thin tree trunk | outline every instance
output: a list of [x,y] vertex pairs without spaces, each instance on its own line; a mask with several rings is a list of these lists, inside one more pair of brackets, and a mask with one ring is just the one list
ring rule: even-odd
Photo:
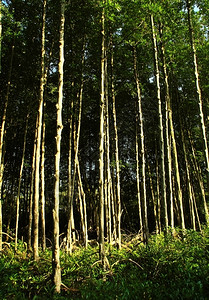
[[158,160],[157,149],[157,145],[154,147],[156,148],[155,152],[156,162],[156,184],[157,200],[157,212],[159,228],[159,232],[160,234],[162,230],[161,223],[161,205],[160,190],[159,181],[160,183],[159,176],[159,167]]
[[35,166],[35,160],[36,146],[37,132],[37,128],[38,116],[37,114],[35,132],[33,153],[32,160],[31,176],[30,191],[29,209],[29,214],[28,231],[28,249],[31,250],[32,246],[32,230],[33,212],[33,206],[34,188],[34,184]]
[[149,162],[148,165],[148,172],[150,184],[151,195],[152,197],[153,206],[153,210],[155,221],[156,234],[159,234],[158,218],[157,211],[157,203],[154,192],[153,184],[151,170]]
[[41,161],[41,227],[42,237],[41,235],[42,250],[45,251],[46,247],[46,243],[45,224],[45,164],[44,166],[45,162],[45,121],[43,120],[42,138],[42,142]]
[[[171,145],[171,141],[169,129],[169,121],[168,102],[168,96],[167,92],[169,91],[166,91],[166,104],[165,102],[166,108],[166,142],[167,150],[168,168],[169,187],[170,211],[170,223],[171,229],[174,229],[174,213],[173,196],[172,177],[172,164]],[[166,79],[166,76],[165,77]]]
[[[143,210],[142,214],[143,218],[143,223],[142,221],[143,227],[143,239],[145,243],[148,241],[148,224],[147,209],[146,188],[146,176],[145,155],[144,135],[143,122],[143,117],[141,99],[141,94],[140,85],[137,67],[137,57],[136,48],[135,45],[133,49],[134,67],[134,71],[136,84],[138,101],[137,112],[138,118],[137,116],[138,122],[139,123],[135,125],[140,127],[140,139],[141,149],[142,169],[142,192],[143,198],[142,196]],[[139,162],[138,164],[138,169],[139,167]]]
[[[178,198],[180,206],[181,216],[181,223],[182,229],[185,229],[184,213],[183,206],[182,194],[181,187],[179,170],[178,161],[178,157],[176,143],[175,135],[174,130],[172,112],[171,101],[170,96],[168,79],[167,68],[165,56],[165,49],[163,44],[162,35],[162,29],[160,30],[161,38],[161,45],[163,64],[164,78],[165,82],[166,96],[166,102],[168,114],[169,123],[170,127],[170,131],[173,149],[174,155],[175,161],[174,159],[175,165],[175,172],[176,174]],[[169,167],[169,176],[170,190],[172,186],[172,181],[170,177],[171,176],[171,172],[170,165],[171,164],[170,149],[168,149]],[[173,213],[173,209],[171,211],[171,220],[174,218]],[[173,208],[173,198],[171,204],[171,208]],[[173,229],[174,225],[174,224],[170,225]],[[169,140],[167,142],[169,145]],[[168,135],[167,138],[168,140]]]
[[73,121],[72,123],[73,115],[73,109],[74,103],[72,99],[71,105],[71,109],[69,123],[69,138],[68,165],[68,219],[67,238],[67,253],[68,251],[71,255],[72,253],[72,220],[71,216],[73,215],[73,208],[72,189],[72,165],[72,141]]
[[111,198],[110,191],[111,174],[110,169],[110,149],[109,128],[109,104],[108,85],[108,81],[107,60],[107,52],[105,52],[105,138],[106,162],[105,167],[106,165],[105,176],[105,187],[106,191],[105,196],[106,218],[107,234],[107,239],[110,244],[112,240],[111,215],[110,196]]
[[190,211],[191,225],[194,231],[195,230],[196,230],[195,214],[194,207],[193,198],[194,194],[192,193],[192,189],[190,173],[189,163],[187,157],[187,152],[185,142],[185,138],[182,126],[182,122],[180,121],[181,128],[181,132],[183,148],[184,156],[186,167],[186,171],[188,187],[189,195],[189,203]]
[[6,94],[5,99],[3,114],[2,119],[0,134],[0,251],[2,251],[2,225],[3,227],[2,220],[2,187],[3,181],[4,163],[4,154],[3,156],[4,151],[3,151],[5,135],[6,130],[5,129],[6,120],[7,110],[9,98],[11,82],[12,68],[13,64],[14,50],[15,47],[13,42],[11,53],[11,56],[9,70],[8,77]]
[[[180,176],[178,163],[178,159],[176,143],[175,138],[173,124],[173,122],[170,122],[171,139],[172,139],[173,152],[174,156],[175,170],[177,185],[177,192],[179,204],[181,217],[181,226],[184,231],[185,228],[184,212],[183,205],[182,193],[181,189]],[[170,114],[172,115],[171,112],[170,110]],[[170,117],[172,120],[172,116]]]
[[[116,201],[115,184],[114,174],[112,175],[111,186],[111,202],[112,218],[113,222],[112,235],[113,240],[117,243],[117,235],[118,237],[117,232],[116,211],[117,201]],[[112,173],[114,173],[113,171]]]
[[114,75],[114,58],[113,54],[112,37],[111,38],[111,82],[112,98],[112,102],[113,108],[112,109],[114,126],[115,140],[115,150],[116,170],[116,180],[117,184],[116,185],[117,205],[118,209],[117,218],[117,229],[118,245],[119,250],[121,247],[121,201],[120,182],[120,165],[119,156],[118,137],[117,123],[116,106],[115,93],[115,89],[114,80],[115,82]]
[[23,150],[21,164],[20,168],[19,177],[18,189],[16,201],[16,220],[15,237],[15,250],[17,250],[17,241],[18,237],[19,219],[19,215],[20,197],[21,187],[22,175],[24,164],[25,155],[26,145],[27,132],[28,128],[28,123],[29,115],[27,115],[25,131],[24,135]]
[[195,212],[198,225],[200,232],[202,231],[201,223],[200,220],[198,211],[197,206],[195,195],[193,188],[192,189],[193,200]]
[[195,76],[196,86],[196,90],[198,98],[199,110],[199,114],[201,123],[201,127],[204,145],[204,151],[206,168],[207,172],[208,182],[208,190],[209,188],[209,158],[208,145],[206,131],[204,118],[203,107],[202,95],[201,91],[200,84],[199,76],[197,59],[195,42],[193,26],[192,20],[191,9],[191,1],[187,0],[188,19],[190,38],[191,46],[193,57],[194,72]]
[[80,168],[78,156],[79,145],[80,137],[81,122],[82,112],[83,92],[84,84],[83,75],[83,71],[85,58],[84,53],[85,55],[85,39],[84,37],[83,48],[82,65],[81,84],[79,96],[79,108],[78,125],[76,139],[75,159],[76,167],[78,174],[78,184],[81,195],[80,200],[80,204],[82,209],[81,213],[81,217],[83,225],[82,228],[83,228],[83,232],[84,238],[85,248],[87,248],[88,244],[87,224],[87,216],[86,207],[85,194],[83,188],[81,176],[80,172]]
[[77,163],[78,182],[79,195],[80,201],[80,205],[81,221],[83,233],[84,239],[85,248],[87,248],[88,244],[87,221],[87,214],[86,207],[85,194],[83,188],[81,177],[79,161]]
[[43,2],[43,7],[42,30],[42,36],[41,59],[41,68],[40,91],[40,95],[38,112],[37,131],[36,147],[35,160],[35,171],[34,194],[34,230],[33,251],[34,259],[37,260],[39,256],[39,250],[38,252],[39,242],[39,198],[40,176],[40,163],[41,141],[41,134],[42,128],[43,110],[44,96],[45,74],[45,31],[46,9],[46,5],[47,1],[45,0]]
[[158,109],[159,117],[160,137],[160,142],[161,162],[161,167],[162,191],[164,210],[164,212],[165,228],[167,232],[168,226],[168,215],[167,208],[166,189],[165,168],[165,164],[164,143],[163,124],[162,107],[161,100],[160,81],[160,77],[158,59],[158,53],[156,35],[155,31],[155,27],[153,17],[151,14],[150,19],[151,19],[152,35],[154,51],[155,71],[157,89]]
[[105,15],[104,6],[102,9],[101,23],[102,27],[101,32],[102,39],[101,60],[101,87],[100,108],[100,132],[99,141],[100,139],[99,146],[99,252],[100,258],[102,262],[103,267],[105,270],[105,261],[104,228],[104,113],[105,91],[105,25]]
[[[79,93],[79,106],[78,125],[77,132],[76,129],[76,125],[74,125],[74,132],[72,135],[73,128],[72,113],[74,105],[74,103],[72,100],[71,104],[71,114],[69,124],[70,122],[69,144],[68,168],[68,181],[69,188],[68,186],[69,208],[68,210],[69,212],[68,226],[67,233],[67,250],[71,255],[72,251],[72,229],[74,221],[73,220],[73,204],[74,190],[76,174],[78,167],[79,162],[78,159],[79,142],[80,138],[81,118],[82,112],[83,90],[84,84],[83,75],[83,71],[85,59],[85,38],[84,36],[82,55],[82,59],[81,66],[82,64],[81,77],[81,85]],[[73,180],[72,177],[71,172],[72,146],[72,136],[73,134],[75,155],[74,162],[74,169]],[[78,182],[78,185],[83,183],[82,182]],[[86,234],[83,235],[88,239]],[[87,245],[88,240],[84,243]]]
[[174,211],[176,214],[178,227],[179,226],[181,225],[181,217],[179,205],[180,205],[178,200],[176,196],[176,193],[175,180],[174,174],[172,174],[172,179],[173,191],[174,207]]
[[56,106],[57,110],[56,144],[55,163],[55,175],[54,198],[54,203],[53,216],[54,230],[53,235],[54,239],[53,246],[52,262],[53,268],[53,275],[56,293],[60,293],[61,287],[61,274],[60,259],[59,236],[59,199],[60,169],[61,142],[61,135],[63,126],[62,123],[62,113],[63,91],[63,80],[64,58],[64,35],[65,13],[65,1],[63,0],[61,2],[60,28],[59,47],[59,82],[58,101]]
[[203,201],[204,210],[205,218],[205,220],[208,227],[209,225],[209,213],[206,198],[204,186],[202,177],[201,173],[201,169],[199,168],[196,156],[195,151],[193,144],[193,142],[191,138],[191,134],[188,130],[188,134],[191,147],[192,151],[193,160],[194,164],[194,170],[196,174],[199,184]]
[[172,177],[172,163],[171,146],[171,140],[169,130],[168,110],[167,101],[166,102],[166,139],[167,149],[168,167],[169,185],[169,189],[170,207],[170,223],[171,229],[174,229],[174,211],[173,194]]

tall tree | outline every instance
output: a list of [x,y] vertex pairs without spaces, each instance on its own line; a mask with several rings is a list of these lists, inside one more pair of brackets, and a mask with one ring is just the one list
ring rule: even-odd
[[[139,78],[137,66],[137,56],[136,47],[135,45],[133,49],[134,65],[134,72],[136,84],[137,94],[137,122],[136,126],[140,128],[140,136],[141,154],[141,158],[142,164],[141,162],[142,168],[142,202],[143,204],[142,209],[143,207],[142,215],[143,219],[142,225],[142,229],[143,239],[145,243],[148,241],[148,224],[147,209],[147,205],[146,184],[146,174],[145,153],[144,132],[143,119],[142,104],[140,83]],[[139,163],[137,163],[137,168],[139,168]],[[138,139],[138,137],[136,134],[136,139]],[[137,162],[139,158],[137,156]],[[138,182],[140,178],[137,178]],[[139,182],[136,185],[139,186]],[[138,141],[135,142],[138,144]],[[137,172],[139,173],[138,169]],[[137,192],[140,193],[140,191]],[[141,206],[140,203],[139,206]]]
[[29,114],[27,116],[25,129],[23,145],[23,149],[21,163],[19,175],[19,179],[17,195],[16,202],[16,222],[15,239],[15,250],[17,250],[18,231],[19,223],[19,214],[20,200],[21,186],[22,176],[24,164],[25,157],[26,145],[26,141],[28,128],[28,124]]
[[67,237],[67,252],[72,253],[72,234],[73,216],[73,194],[74,186],[72,180],[72,141],[73,121],[73,108],[74,102],[72,98],[71,105],[69,121],[69,142],[68,161],[68,218]]
[[46,245],[46,238],[45,219],[45,120],[43,120],[42,138],[41,157],[41,211],[41,238],[42,250],[45,251]]
[[[173,148],[174,160],[175,171],[177,184],[178,197],[181,214],[181,223],[182,229],[185,229],[184,211],[183,206],[182,193],[181,189],[180,176],[178,158],[177,148],[176,144],[176,140],[174,131],[173,118],[172,108],[171,104],[170,91],[168,77],[167,67],[165,55],[165,49],[164,45],[163,40],[162,28],[160,28],[161,42],[162,60],[163,64],[163,68],[165,87],[165,93],[166,103],[168,118],[170,129],[170,134]],[[174,226],[173,205],[172,182],[171,177],[171,151],[170,146],[169,135],[167,132],[167,144],[168,154],[169,176],[170,196],[170,200],[171,222],[171,228],[175,227]]]
[[208,182],[208,189],[209,187],[209,159],[208,144],[206,131],[205,124],[203,109],[202,92],[201,92],[199,76],[198,66],[195,41],[195,36],[193,27],[192,14],[191,2],[192,1],[188,0],[186,2],[187,6],[188,16],[188,20],[190,39],[191,47],[193,58],[193,62],[195,79],[196,87],[196,91],[198,99],[199,109],[199,115],[201,123],[201,128],[203,139],[204,150],[205,162],[207,172]]
[[[111,37],[111,80],[112,100],[112,104],[113,108],[112,109],[114,125],[115,141],[115,151],[116,171],[116,179],[117,185],[116,183],[117,205],[117,211],[118,209],[117,218],[117,232],[118,244],[119,250],[121,247],[121,196],[120,177],[120,169],[119,152],[119,148],[117,122],[116,106],[115,87],[114,65],[114,55],[112,41],[112,34]],[[115,218],[113,212],[113,222]]]
[[160,82],[160,75],[159,66],[158,55],[157,40],[156,36],[154,20],[153,15],[151,15],[150,18],[151,21],[152,35],[153,44],[154,52],[155,72],[157,89],[158,111],[159,117],[160,139],[160,143],[161,161],[161,169],[162,189],[163,201],[164,209],[164,213],[165,227],[167,231],[168,225],[168,213],[167,208],[166,187],[166,183],[165,168],[165,164],[164,143],[164,135],[162,109],[161,93]]
[[5,99],[3,113],[1,124],[0,139],[0,252],[2,249],[2,225],[3,227],[2,220],[2,185],[3,181],[4,163],[4,146],[6,130],[5,129],[7,112],[11,83],[12,69],[13,65],[14,51],[15,46],[13,41],[11,52],[10,64],[9,69],[7,84],[6,94]]
[[35,170],[34,197],[34,234],[33,249],[34,259],[37,260],[39,256],[38,250],[39,242],[39,199],[40,177],[40,164],[41,142],[42,130],[43,110],[44,96],[45,74],[45,37],[46,15],[46,7],[47,1],[45,0],[43,2],[43,12],[42,27],[41,58],[41,69],[40,90],[40,94],[38,111],[37,126],[37,133],[35,143],[36,143],[35,164]]
[[101,25],[101,39],[102,37],[101,46],[101,81],[100,114],[100,134],[99,155],[99,248],[100,258],[102,262],[103,267],[105,268],[105,264],[104,231],[104,116],[105,94],[105,14],[104,1],[102,2],[103,6],[102,8]]
[[54,230],[53,235],[54,239],[53,244],[53,255],[52,259],[53,269],[53,275],[55,287],[55,291],[60,294],[61,284],[61,274],[60,259],[59,236],[59,196],[60,174],[60,166],[61,144],[61,137],[63,125],[62,124],[62,114],[63,92],[63,86],[64,52],[64,36],[65,14],[65,0],[61,0],[60,26],[59,47],[59,80],[58,101],[56,106],[57,112],[56,138],[55,166],[55,174],[54,197],[54,203],[53,216]]

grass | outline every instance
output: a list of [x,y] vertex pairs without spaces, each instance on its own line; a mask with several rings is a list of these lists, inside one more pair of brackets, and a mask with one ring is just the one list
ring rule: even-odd
[[202,233],[200,233],[188,230],[183,236],[179,230],[175,239],[170,233],[165,236],[163,234],[151,236],[150,240],[147,246],[136,240],[124,243],[120,251],[112,247],[107,247],[107,257],[109,265],[106,271],[104,272],[99,261],[98,248],[89,246],[88,249],[79,248],[70,256],[61,251],[62,283],[62,291],[60,295],[55,295],[52,281],[51,254],[51,250],[47,249],[44,253],[40,252],[40,258],[38,262],[33,261],[31,255],[27,253],[24,243],[19,242],[18,249],[15,253],[13,244],[8,248],[3,251],[0,257],[0,299],[92,299],[178,299],[209,299],[209,229],[205,228]]

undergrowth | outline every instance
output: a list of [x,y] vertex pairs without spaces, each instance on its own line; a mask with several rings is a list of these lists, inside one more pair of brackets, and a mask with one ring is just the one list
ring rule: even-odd
[[201,234],[188,229],[185,233],[176,230],[175,238],[170,234],[165,235],[163,234],[151,236],[148,245],[143,245],[140,240],[132,239],[134,241],[124,242],[121,250],[108,246],[106,250],[108,263],[107,269],[104,271],[99,260],[98,247],[93,247],[89,246],[88,249],[79,248],[70,256],[61,251],[62,283],[62,291],[60,295],[55,295],[52,281],[51,250],[47,249],[44,253],[40,251],[40,257],[39,261],[35,262],[23,243],[19,242],[17,251],[15,252],[13,243],[2,251],[0,258],[0,299],[86,299],[190,299],[209,299],[209,229],[205,228]]

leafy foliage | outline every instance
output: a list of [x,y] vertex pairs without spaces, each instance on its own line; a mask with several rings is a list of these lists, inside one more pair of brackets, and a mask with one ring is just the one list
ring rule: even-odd
[[112,247],[106,248],[109,267],[104,272],[100,264],[97,246],[89,246],[86,250],[78,246],[71,257],[64,252],[61,253],[62,269],[62,294],[56,297],[53,293],[53,287],[51,275],[51,250],[47,249],[45,253],[41,253],[38,263],[33,261],[24,244],[20,242],[16,253],[12,244],[2,253],[0,261],[1,280],[0,285],[0,295],[1,299],[44,299],[48,298],[55,299],[77,299],[207,299],[209,296],[209,229],[205,228],[201,233],[190,230],[183,232],[177,229],[172,233],[151,236],[149,245],[145,246],[136,237],[130,241],[125,243],[120,251]]

